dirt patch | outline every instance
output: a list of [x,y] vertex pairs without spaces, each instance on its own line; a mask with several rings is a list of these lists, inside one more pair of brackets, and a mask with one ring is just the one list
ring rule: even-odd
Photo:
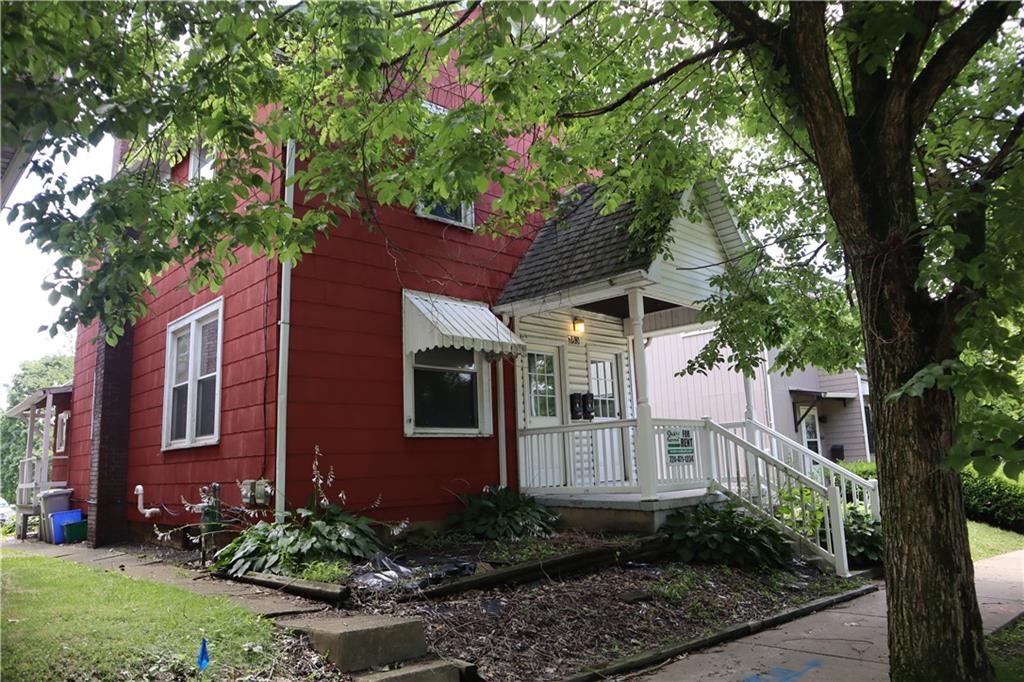
[[799,563],[790,571],[745,572],[723,567],[698,566],[669,562],[656,565],[627,565],[563,580],[546,580],[522,586],[476,591],[445,599],[398,604],[382,600],[364,604],[363,611],[422,617],[426,621],[428,642],[437,653],[473,661],[486,680],[548,680],[562,678],[585,668],[672,642],[693,638],[739,622],[762,618],[807,601],[854,587],[860,583],[838,580]]

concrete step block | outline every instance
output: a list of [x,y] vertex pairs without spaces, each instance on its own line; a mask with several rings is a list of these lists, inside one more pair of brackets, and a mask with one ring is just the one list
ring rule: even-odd
[[426,660],[409,662],[401,667],[390,670],[360,674],[355,676],[355,682],[460,682],[460,669],[448,661],[440,659],[428,659]]
[[427,652],[423,622],[419,619],[383,616],[353,616],[349,617],[301,618],[278,620],[277,626],[306,633],[314,647],[326,656],[343,672],[357,671],[386,666],[423,657]]

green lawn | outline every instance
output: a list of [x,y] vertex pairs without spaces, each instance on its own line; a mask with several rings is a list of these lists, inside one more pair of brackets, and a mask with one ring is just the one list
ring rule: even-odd
[[972,560],[976,561],[1017,550],[1024,549],[1024,535],[1001,529],[979,522],[967,521]]
[[222,598],[203,597],[181,589],[65,561],[6,551],[0,553],[2,580],[2,630],[0,634],[1,676],[5,681],[63,679],[87,680],[126,679],[181,679],[193,676],[201,639],[207,637],[210,666],[201,678],[233,680],[249,674],[265,678],[273,663],[272,625]]
[[996,679],[1000,682],[1018,682],[1024,679],[1024,618],[1017,620],[1015,624],[993,635],[988,638],[988,650],[996,670]]

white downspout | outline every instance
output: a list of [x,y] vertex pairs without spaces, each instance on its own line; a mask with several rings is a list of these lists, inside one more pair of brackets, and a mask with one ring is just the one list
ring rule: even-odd
[[865,416],[865,411],[862,381],[859,370],[854,370],[857,384],[857,389],[858,403],[860,412],[859,417],[862,427],[862,431],[864,440],[866,461],[871,462],[872,459],[870,447],[870,443]]
[[[290,302],[292,264],[286,261],[282,263],[281,276],[277,381],[278,388],[276,404],[275,487],[275,519],[283,522],[285,515],[285,504],[287,461],[287,411],[290,337]],[[286,149],[285,201],[290,213],[294,214],[294,185],[290,182],[295,173],[295,141],[289,138]]]
[[[496,363],[497,371],[496,389],[498,394],[497,405],[497,417],[499,468],[499,485],[503,488],[508,486],[508,472],[506,430],[504,366],[504,356],[499,356]],[[501,320],[508,327],[509,320],[507,315],[502,315]]]

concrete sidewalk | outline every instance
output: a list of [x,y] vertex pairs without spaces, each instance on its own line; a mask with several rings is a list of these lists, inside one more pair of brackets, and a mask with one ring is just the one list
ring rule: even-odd
[[208,572],[192,570],[168,563],[159,558],[145,557],[115,548],[91,549],[84,544],[62,545],[53,545],[33,540],[5,539],[2,545],[4,549],[66,560],[103,569],[122,572],[131,577],[142,578],[176,586],[205,596],[223,596],[253,613],[271,618],[324,611],[327,607],[323,604],[282,593],[277,590],[213,578]]
[[[885,682],[889,681],[888,668],[886,598],[884,589],[838,606],[727,644],[688,656],[644,678],[651,681],[670,682],[705,680],[736,682],[828,681],[833,682]],[[1024,612],[1024,549],[975,563],[976,587],[986,633],[1009,622]]]

